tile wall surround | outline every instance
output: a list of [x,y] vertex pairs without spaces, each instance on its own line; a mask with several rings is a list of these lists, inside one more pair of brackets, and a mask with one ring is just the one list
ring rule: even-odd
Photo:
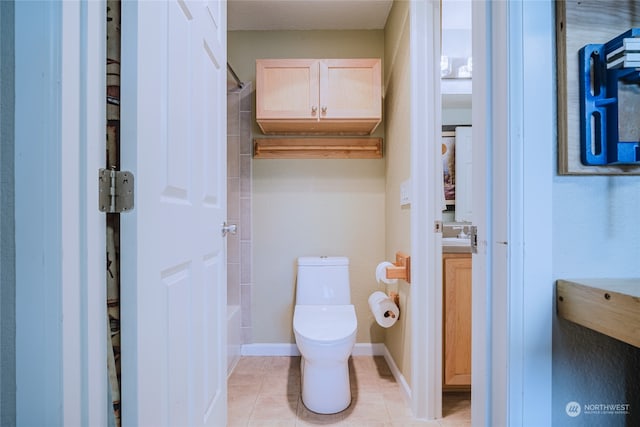
[[228,193],[227,197],[228,211],[227,220],[229,224],[238,224],[238,233],[227,237],[227,267],[228,271],[227,290],[228,306],[239,306],[241,319],[241,344],[252,343],[251,295],[252,279],[252,232],[251,223],[252,201],[252,132],[251,128],[252,114],[252,85],[250,81],[241,88],[235,87],[228,90],[227,99],[227,163]]

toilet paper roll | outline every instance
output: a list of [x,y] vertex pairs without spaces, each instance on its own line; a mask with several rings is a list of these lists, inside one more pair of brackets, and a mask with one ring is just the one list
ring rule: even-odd
[[397,283],[397,279],[388,279],[386,276],[386,267],[391,266],[393,266],[393,264],[385,261],[378,264],[376,268],[376,279],[378,283],[395,284]]
[[399,317],[399,308],[384,292],[378,291],[371,294],[368,300],[370,309],[374,316],[377,323],[384,328],[389,328],[395,324]]

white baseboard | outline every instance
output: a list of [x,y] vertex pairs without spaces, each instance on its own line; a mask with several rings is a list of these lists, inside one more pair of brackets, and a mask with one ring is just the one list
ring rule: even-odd
[[411,408],[412,402],[411,390],[405,378],[402,374],[392,357],[386,346],[383,345],[383,355],[394,377],[400,386],[403,392],[403,395],[407,403]]
[[[385,359],[394,377],[401,387],[405,398],[410,404],[411,400],[411,390],[405,378],[402,374],[392,357],[386,346],[382,343],[356,343],[352,352],[352,356],[383,356]],[[257,343],[255,344],[244,344],[241,348],[241,354],[244,356],[299,356],[300,353],[295,343]]]
[[385,347],[383,343],[356,343],[352,352],[352,356],[383,356]]

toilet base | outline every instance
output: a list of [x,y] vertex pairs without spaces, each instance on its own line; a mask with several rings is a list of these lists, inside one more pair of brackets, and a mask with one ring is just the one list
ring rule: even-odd
[[349,375],[348,360],[342,363],[307,362],[303,356],[301,359],[301,371],[302,399],[303,403],[310,411],[321,414],[331,414],[340,412],[346,409],[351,403],[351,396]]

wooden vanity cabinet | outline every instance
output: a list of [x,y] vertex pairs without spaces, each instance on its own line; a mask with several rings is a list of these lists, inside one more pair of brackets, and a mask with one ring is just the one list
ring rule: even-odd
[[443,253],[443,389],[469,389],[471,385],[471,326],[472,266],[471,253]]
[[381,59],[258,59],[256,63],[256,119],[259,126],[265,134],[342,134],[365,135],[370,134],[381,121],[382,114]]

